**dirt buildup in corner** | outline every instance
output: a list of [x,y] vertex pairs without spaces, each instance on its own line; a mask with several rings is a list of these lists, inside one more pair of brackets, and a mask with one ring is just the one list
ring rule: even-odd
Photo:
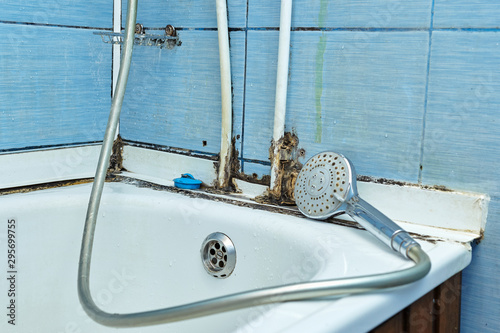
[[70,180],[58,181],[40,184],[29,185],[25,185],[17,187],[12,188],[0,189],[0,196],[11,194],[22,193],[27,193],[35,191],[64,187],[75,185],[84,184],[93,182],[93,178],[83,178],[85,179]]
[[239,152],[235,147],[235,141],[233,137],[233,148],[231,166],[231,173],[232,179],[239,179],[251,183],[269,186],[270,180],[270,175],[265,175],[260,178],[256,173],[250,174],[246,174],[241,171],[241,167],[240,162],[238,158]]
[[[231,145],[231,154],[229,184],[223,189],[218,188],[218,181],[216,180],[211,186],[207,186],[202,189],[210,193],[214,193],[225,194],[230,193],[239,192],[234,180],[239,179],[251,183],[259,184],[268,186],[270,181],[270,176],[265,175],[260,179],[256,173],[248,175],[241,172],[241,166],[239,158],[239,152],[236,148],[236,139],[237,138],[233,137]],[[214,161],[214,168],[217,175],[218,173],[220,164],[219,160]]]
[[270,182],[270,176],[268,175],[263,175],[260,179],[257,173],[249,174],[245,174],[241,172],[238,170],[237,172],[233,173],[234,177],[234,178],[242,180],[251,183],[269,186]]
[[[304,156],[305,152],[298,149],[299,140],[295,133],[286,132],[282,138],[276,142],[272,142],[269,152],[271,161],[280,159],[276,163],[279,167],[273,190],[269,190],[262,196],[255,198],[256,201],[260,203],[283,205],[295,205],[294,191],[295,181],[303,165],[298,160],[298,158]],[[279,147],[277,156],[274,156],[275,146]]]
[[[233,177],[234,179],[236,173],[239,169],[238,151],[235,147],[236,140],[234,136],[231,141],[231,145],[230,150],[231,155],[229,163],[229,171],[229,175],[227,175],[228,181],[224,188],[219,188],[219,183],[217,178],[211,186],[202,186],[205,191],[210,193],[221,194],[233,193],[237,191],[237,189],[233,182]],[[213,164],[215,172],[218,178],[219,173],[220,163],[220,154],[219,154],[216,162],[215,160]]]
[[110,157],[110,163],[107,172],[108,175],[122,171],[126,171],[123,167],[123,149],[124,143],[120,135],[118,135],[116,140],[114,141],[112,149],[112,153]]

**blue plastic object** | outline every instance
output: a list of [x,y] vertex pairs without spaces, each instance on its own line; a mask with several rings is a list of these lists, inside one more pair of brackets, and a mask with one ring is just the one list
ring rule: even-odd
[[194,178],[191,174],[187,173],[181,175],[181,178],[178,178],[174,179],[174,186],[178,188],[185,189],[198,189],[202,183],[203,182],[199,180]]

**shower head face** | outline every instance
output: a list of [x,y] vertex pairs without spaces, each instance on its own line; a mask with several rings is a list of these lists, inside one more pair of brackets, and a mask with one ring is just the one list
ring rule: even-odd
[[340,154],[332,152],[323,152],[312,157],[305,163],[298,176],[295,185],[294,193],[297,206],[302,213],[309,218],[318,219],[325,219],[335,214],[344,212],[339,210],[348,199],[355,193],[356,189],[353,179],[356,177],[353,169],[348,159]]

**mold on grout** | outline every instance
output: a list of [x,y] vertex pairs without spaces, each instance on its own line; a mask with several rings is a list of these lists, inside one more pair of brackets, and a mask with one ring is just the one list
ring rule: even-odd
[[453,192],[454,190],[442,185],[424,185],[401,181],[384,178],[379,178],[368,176],[362,175],[358,175],[357,178],[358,181],[388,185],[390,185],[416,187],[423,189],[439,191],[444,192]]
[[109,176],[109,174],[118,172],[123,171],[127,171],[123,166],[123,149],[124,143],[120,135],[119,134],[113,144],[112,151],[112,153],[110,157],[110,162],[109,167],[107,172]]
[[[230,147],[228,146],[230,159],[226,170],[224,170],[224,178],[227,180],[222,188],[220,188],[218,179],[215,179],[211,187],[203,187],[207,192],[216,193],[222,193],[237,192],[237,188],[233,181],[234,174],[239,171],[240,167],[238,159],[239,151],[235,148],[236,138],[232,136]],[[218,159],[212,164],[215,170],[215,174],[219,177],[220,159],[220,154],[218,154]]]
[[55,188],[65,187],[74,185],[85,184],[93,182],[93,178],[86,178],[82,179],[72,180],[52,182],[42,184],[38,184],[22,186],[4,189],[0,189],[0,196],[19,193],[25,193],[43,190]]
[[[212,188],[203,188],[200,190],[191,190],[181,189],[171,186],[157,184],[124,176],[118,174],[107,178],[106,182],[119,182],[132,185],[141,188],[146,188],[161,191],[167,191],[172,193],[176,193],[193,198],[198,198],[220,202],[234,205],[244,207],[293,216],[308,219],[299,210],[294,207],[287,207],[277,206],[273,204],[269,204],[258,202],[243,201],[227,197],[228,193],[223,193]],[[331,217],[322,221],[324,222],[360,229],[364,229],[359,224],[353,221],[343,220],[335,217]],[[221,198],[221,194],[227,195]]]
[[[295,181],[302,166],[302,165],[298,160],[299,157],[303,157],[306,152],[302,149],[298,149],[299,139],[295,133],[285,132],[284,136],[277,142],[273,142],[269,150],[270,160],[276,159],[280,159],[278,174],[274,186],[274,190],[269,190],[262,196],[255,198],[256,201],[261,203],[283,205],[295,205],[294,192]],[[279,154],[274,157],[274,153],[276,146],[279,146]]]
[[124,139],[123,141],[124,145],[126,145],[141,148],[150,149],[158,151],[178,154],[186,156],[194,157],[214,161],[218,161],[219,157],[219,154],[216,154],[207,152],[197,151],[189,149],[159,145],[155,144],[140,142],[133,141]]
[[[240,160],[238,159],[239,153],[235,146],[235,141],[233,137],[233,146],[232,144],[233,149],[232,153],[231,170],[231,179],[239,179],[251,183],[269,186],[270,182],[270,175],[264,175],[260,179],[256,173],[249,175],[242,172],[241,169]],[[236,184],[232,181],[233,185],[237,188]],[[239,135],[235,138],[239,140]]]
[[239,179],[250,183],[262,185],[269,186],[270,182],[270,176],[268,175],[264,175],[260,178],[255,172],[249,175],[238,171],[237,172],[233,172],[233,178]]
[[[119,182],[129,184],[141,188],[146,188],[159,191],[165,191],[179,194],[193,198],[199,198],[233,205],[243,207],[265,211],[273,213],[282,214],[301,218],[307,220],[308,218],[301,213],[296,207],[288,206],[278,206],[274,203],[264,202],[256,202],[242,201],[241,198],[231,198],[229,193],[223,193],[212,188],[204,188],[201,190],[188,190],[176,188],[172,186],[161,185],[120,175],[116,175],[107,178],[107,182]],[[365,230],[361,225],[354,221],[342,219],[333,216],[320,221],[324,223],[329,223],[341,226],[363,230]],[[416,239],[426,241],[435,244],[443,240],[439,237],[424,235],[418,233],[410,232],[410,235]]]

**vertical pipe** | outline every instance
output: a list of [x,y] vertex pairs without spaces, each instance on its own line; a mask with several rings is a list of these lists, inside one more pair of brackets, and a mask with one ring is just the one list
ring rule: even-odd
[[[114,94],[116,87],[120,65],[120,50],[121,46],[118,44],[113,44],[112,51],[113,62],[112,63],[112,93]],[[121,33],[121,20],[122,16],[121,13],[122,9],[122,5],[121,0],[113,0],[113,32],[117,33]]]
[[[118,76],[120,68],[121,45],[117,44],[113,44],[112,47],[112,98],[114,95],[118,80]],[[122,5],[121,0],[113,0],[113,32],[117,33],[121,33]],[[119,124],[118,122],[116,133],[114,138],[115,140],[119,132]]]
[[230,171],[231,151],[232,123],[232,106],[231,75],[229,45],[229,37],[227,15],[227,5],[226,0],[216,0],[217,22],[219,46],[221,85],[222,118],[221,137],[220,162],[218,174],[218,184],[219,188],[226,188],[229,184]]
[[274,126],[273,135],[273,154],[271,164],[271,181],[270,186],[271,192],[281,189],[281,180],[279,177],[281,140],[284,135],[286,109],[286,105],[288,78],[290,47],[291,13],[292,15],[292,0],[281,0],[279,43],[277,72],[275,105]]

